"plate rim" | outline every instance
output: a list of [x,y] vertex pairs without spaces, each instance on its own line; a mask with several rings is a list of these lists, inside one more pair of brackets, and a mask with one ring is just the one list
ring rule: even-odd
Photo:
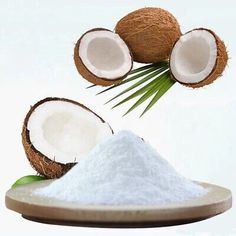
[[71,221],[80,222],[95,222],[99,223],[112,222],[128,223],[141,222],[171,222],[179,220],[184,221],[189,220],[196,221],[217,215],[231,208],[232,204],[232,194],[230,190],[216,185],[201,182],[197,182],[202,185],[222,190],[225,195],[225,197],[209,204],[198,204],[194,206],[189,206],[185,204],[168,204],[168,208],[166,205],[140,206],[135,205],[125,206],[89,205],[91,206],[83,205],[78,205],[74,208],[71,208],[60,206],[41,205],[17,200],[11,197],[11,193],[30,187],[41,184],[37,182],[38,183],[31,184],[13,189],[7,191],[5,198],[6,207],[11,210],[15,211],[29,218],[34,217],[44,220],[46,219],[53,220],[61,220],[66,223]]

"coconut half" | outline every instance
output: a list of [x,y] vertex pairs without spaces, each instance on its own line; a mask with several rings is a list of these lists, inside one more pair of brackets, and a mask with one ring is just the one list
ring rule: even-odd
[[208,29],[201,28],[199,29],[195,29],[181,36],[177,41],[174,46],[171,53],[170,60],[170,67],[173,78],[184,85],[189,86],[195,88],[204,86],[210,84],[220,76],[224,70],[227,63],[228,57],[225,45],[216,34],[212,31]]
[[27,156],[32,166],[36,169],[38,173],[48,178],[58,178],[68,171],[82,156],[87,154],[94,146],[113,133],[111,127],[99,116],[83,105],[71,100],[63,98],[47,98],[40,101],[33,106],[31,108],[24,121],[22,136],[23,145]]
[[94,84],[98,85],[107,86],[120,82],[124,78],[125,78],[132,68],[133,64],[133,60],[129,49],[125,43],[120,37],[119,35],[113,32],[106,29],[99,28],[97,29],[93,29],[83,34],[76,44],[74,50],[74,58],[75,64],[79,73],[87,80]]

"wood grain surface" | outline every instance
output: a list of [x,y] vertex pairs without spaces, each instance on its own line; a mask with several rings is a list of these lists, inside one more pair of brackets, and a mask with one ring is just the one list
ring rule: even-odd
[[208,189],[210,190],[205,196],[180,203],[159,205],[147,206],[116,206],[78,205],[80,204],[60,201],[56,199],[36,196],[32,194],[35,189],[46,186],[54,180],[45,180],[10,189],[5,196],[6,207],[23,215],[24,218],[35,221],[44,223],[82,226],[111,227],[147,227],[173,225],[193,222],[209,218],[222,213],[231,208],[232,204],[232,200],[231,191],[222,187],[205,183],[198,183]]

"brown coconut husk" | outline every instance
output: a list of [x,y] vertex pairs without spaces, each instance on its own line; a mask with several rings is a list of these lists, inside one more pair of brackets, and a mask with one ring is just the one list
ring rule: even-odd
[[132,52],[134,61],[145,63],[153,63],[161,61],[168,59],[172,48],[175,42],[181,35],[180,27],[176,19],[172,14],[165,10],[160,8],[146,7],[148,8],[143,8],[130,13],[121,19],[116,25],[115,30],[120,36],[127,44]]
[[[172,78],[178,82],[186,86],[193,88],[197,88],[205,86],[210,84],[214,82],[217,78],[221,77],[224,70],[227,64],[228,60],[228,56],[227,52],[226,47],[223,41],[217,36],[215,32],[209,29],[203,28],[196,28],[186,33],[188,33],[195,30],[205,30],[211,33],[214,37],[216,41],[217,49],[217,56],[215,64],[211,72],[206,78],[201,81],[197,83],[184,83],[179,81],[175,78],[173,74],[171,74]],[[177,43],[178,39],[177,41],[174,43]]]
[[[92,113],[101,120],[101,122],[105,123],[105,121],[99,116],[94,112],[82,104],[79,103],[75,101],[64,98],[50,97],[48,97],[38,102],[33,106],[31,107],[24,120],[22,132],[22,141],[25,152],[28,159],[32,167],[41,175],[45,177],[50,179],[57,178],[61,177],[63,175],[74,166],[77,162],[69,163],[62,163],[54,161],[50,159],[45,155],[35,148],[30,139],[30,134],[28,128],[27,130],[28,122],[30,117],[37,107],[46,102],[51,101],[65,101],[79,106],[91,112]],[[113,134],[113,130],[111,129],[111,130]]]
[[[104,78],[98,77],[88,70],[81,59],[79,55],[79,50],[80,42],[84,35],[90,32],[97,31],[110,31],[110,30],[102,28],[94,28],[84,33],[80,38],[75,45],[74,50],[74,60],[76,67],[78,71],[82,76],[84,78],[88,81],[96,85],[107,86],[117,84],[123,80],[128,75],[132,68],[133,64],[133,59],[132,62],[131,67],[129,71],[124,75],[113,80]],[[130,51],[130,53],[132,59],[132,55]]]

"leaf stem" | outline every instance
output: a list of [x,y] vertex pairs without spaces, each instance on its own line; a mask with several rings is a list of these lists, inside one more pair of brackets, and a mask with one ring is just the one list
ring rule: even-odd
[[144,70],[148,69],[153,67],[156,68],[164,66],[168,65],[167,64],[167,62],[163,61],[163,62],[148,64],[150,65],[143,66],[139,68],[134,69],[131,71],[130,71],[129,75],[131,75]]

